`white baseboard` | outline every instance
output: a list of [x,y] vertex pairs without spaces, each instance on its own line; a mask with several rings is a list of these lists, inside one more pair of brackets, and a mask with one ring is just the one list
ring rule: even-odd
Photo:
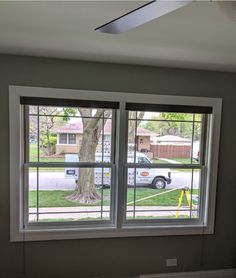
[[236,269],[222,269],[220,270],[212,270],[204,271],[184,272],[168,273],[154,274],[143,274],[138,277],[141,278],[236,278]]

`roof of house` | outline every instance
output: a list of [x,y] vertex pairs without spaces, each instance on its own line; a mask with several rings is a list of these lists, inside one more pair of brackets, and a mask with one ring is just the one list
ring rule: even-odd
[[[68,123],[63,126],[56,129],[55,130],[56,133],[69,133],[82,134],[83,132],[83,125],[81,121],[77,121],[79,122],[72,123]],[[137,130],[137,135],[142,136],[157,136],[157,134],[144,128],[138,127]],[[111,134],[111,120],[107,120],[104,127],[104,134],[107,135]]]
[[185,138],[178,136],[170,135],[166,135],[164,136],[156,137],[155,140],[157,142],[191,142],[191,139]]

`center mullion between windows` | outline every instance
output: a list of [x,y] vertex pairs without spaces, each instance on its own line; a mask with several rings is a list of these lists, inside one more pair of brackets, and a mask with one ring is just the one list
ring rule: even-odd
[[195,126],[195,114],[193,114],[193,120],[192,127],[192,131],[191,146],[191,161],[190,159],[192,165],[193,159],[193,150],[194,140]]
[[[137,154],[136,156],[136,154],[138,146],[138,144],[137,139],[138,141],[137,132],[137,113],[138,113],[136,110],[135,117],[135,126],[134,143],[135,143],[134,146],[135,150],[134,148],[134,160],[135,164],[137,162],[136,159]],[[136,178],[137,172],[136,174],[137,168],[134,168],[134,188],[133,205],[133,218],[135,218],[136,201]]]
[[[104,184],[104,168],[102,168],[101,184],[102,185],[101,192],[101,220],[103,217],[103,203],[104,193],[103,191],[104,187],[103,182]],[[104,162],[104,110],[103,108],[102,119],[102,162]]]
[[[23,165],[23,171],[22,184],[23,188],[22,197],[22,213],[23,229],[25,229],[27,225],[28,221],[28,209],[29,211],[28,201],[29,197],[28,196],[28,169],[26,169]],[[22,110],[23,112],[23,124],[24,128],[23,135],[24,137],[22,141],[22,146],[24,150],[24,155],[23,159],[24,163],[28,163],[30,155],[28,154],[30,153],[29,148],[29,106],[25,105]]]

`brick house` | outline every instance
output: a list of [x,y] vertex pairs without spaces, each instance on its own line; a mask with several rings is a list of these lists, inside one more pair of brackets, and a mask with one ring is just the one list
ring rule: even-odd
[[[56,154],[75,153],[79,152],[82,140],[83,129],[83,125],[81,121],[73,123],[68,123],[61,127],[56,129],[55,131],[57,135]],[[157,134],[146,129],[139,127],[137,129],[136,142],[138,151],[150,151],[151,138],[158,135]],[[104,127],[104,152],[109,152],[111,143],[111,120],[107,120]],[[101,140],[100,140],[97,148],[97,152],[101,152],[102,145],[101,144]]]

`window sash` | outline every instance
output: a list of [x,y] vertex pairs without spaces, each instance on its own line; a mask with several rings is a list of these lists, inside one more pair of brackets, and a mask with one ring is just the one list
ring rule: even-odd
[[[209,143],[209,131],[208,127],[210,126],[211,116],[212,115],[203,114],[202,116],[202,120],[200,121],[195,120],[195,114],[193,114],[193,119],[192,121],[170,120],[163,120],[166,122],[187,122],[192,123],[192,129],[191,148],[190,163],[185,163],[180,165],[184,165],[184,167],[188,167],[188,166],[192,167],[192,165],[198,165],[205,166],[206,154],[207,156],[206,148]],[[193,164],[193,155],[194,141],[195,123],[201,123],[201,136],[199,140],[200,144],[199,146],[200,156],[200,160],[196,163]],[[137,138],[137,121],[139,121],[137,118],[137,110],[136,112],[136,117],[134,118],[130,118],[126,115],[127,120],[126,129],[127,129],[126,136],[126,156],[128,159],[128,152],[127,148],[128,140],[128,123],[130,120],[135,121],[135,130],[134,137]],[[137,146],[137,142],[136,138],[134,142],[135,148],[134,152],[133,150],[134,156],[134,161],[136,161]],[[128,116],[131,110],[127,110],[127,106],[126,109],[126,114],[128,114]],[[151,164],[155,165],[159,165],[163,168],[160,162],[157,164],[153,163]],[[177,168],[179,164],[174,164],[172,165],[176,165],[176,168]],[[151,121],[160,121],[158,120],[152,120],[151,118]],[[140,110],[144,112],[146,111],[144,110]],[[163,164],[168,165],[168,163]],[[166,112],[168,111],[164,111],[162,112]],[[175,168],[175,167],[171,167],[171,168]],[[138,105],[140,105],[139,102]],[[141,121],[143,121],[142,118]],[[200,108],[199,111],[201,110]],[[156,112],[158,111],[153,111]],[[133,163],[136,164],[138,163]]]
[[[205,188],[202,184],[207,183],[206,177],[207,169],[205,162],[205,157],[207,153],[205,148],[209,145],[209,130],[211,115],[203,114],[201,121],[195,121],[195,113],[212,113],[212,108],[208,110],[205,108],[189,106],[186,108],[185,106],[177,105],[181,108],[183,113],[193,113],[193,120],[188,122],[192,123],[191,155],[190,163],[180,164],[175,164],[167,163],[163,164],[159,163],[138,163],[136,158],[137,148],[137,140],[134,140],[134,149],[133,153],[135,162],[131,163],[127,162],[128,154],[128,130],[129,126],[128,123],[131,119],[135,121],[135,128],[134,137],[137,138],[137,123],[140,119],[137,119],[137,111],[168,112],[181,112],[176,109],[177,106],[168,105],[160,105],[144,104],[137,103],[136,109],[131,109],[135,107],[136,103],[132,103],[132,107],[126,102],[125,109],[126,130],[125,143],[125,162],[123,163],[124,171],[124,183],[126,188],[123,194],[124,207],[122,214],[123,227],[132,227],[132,225],[139,226],[152,225],[156,226],[166,224],[171,225],[172,222],[174,225],[180,223],[197,223],[203,225],[205,217],[206,202],[207,200]],[[198,212],[199,217],[196,219],[192,218],[188,219],[159,219],[127,219],[127,197],[128,193],[127,180],[127,176],[129,167],[135,169],[134,174],[134,190],[136,190],[136,169],[139,168],[162,169],[166,168],[177,169],[192,169],[192,179],[193,177],[193,170],[198,169],[201,171],[199,188],[200,192],[199,199],[200,197]],[[193,152],[194,130],[195,123],[200,123],[202,124],[201,132],[200,145],[201,156],[199,162],[193,165]],[[129,111],[136,111],[136,117],[130,119],[129,115]],[[183,121],[178,121],[168,120],[171,122],[181,122]],[[159,108],[159,111],[155,111],[155,107]],[[193,181],[191,181],[191,190],[193,185]],[[150,110],[146,110],[147,107]]]
[[[24,121],[22,127],[24,131],[22,135],[23,135],[24,149],[25,151],[23,165],[24,172],[23,179],[23,185],[24,191],[22,195],[23,209],[23,226],[27,229],[31,230],[31,227],[43,227],[47,228],[50,227],[65,226],[65,222],[55,222],[41,223],[36,222],[36,223],[29,222],[29,183],[28,178],[29,172],[29,168],[37,168],[37,193],[39,189],[39,169],[60,167],[61,168],[103,168],[111,168],[110,201],[110,220],[91,220],[87,221],[79,220],[75,225],[75,221],[66,221],[66,225],[73,227],[90,228],[102,227],[107,228],[114,225],[116,217],[115,218],[116,212],[116,190],[115,186],[116,182],[116,175],[115,177],[116,169],[115,155],[116,127],[116,110],[112,109],[111,126],[112,126],[111,133],[111,145],[110,162],[41,162],[39,160],[40,158],[39,153],[39,139],[38,142],[38,161],[34,162],[29,162],[29,117],[31,116],[29,113],[29,106],[25,104],[22,108],[22,113],[24,116]],[[102,142],[102,161],[104,160],[104,139]],[[65,132],[67,140],[67,144],[69,144],[69,134]],[[104,127],[101,132],[101,137],[104,138]],[[103,121],[103,127],[105,119],[104,114],[100,119]],[[39,123],[39,117],[39,113],[35,116],[38,116],[37,122]],[[39,125],[38,123],[38,135],[39,133]],[[37,104],[38,108],[38,113],[39,111],[39,107]],[[37,211],[39,207],[37,204]],[[103,174],[102,177],[103,180]],[[37,213],[38,216],[38,210]]]
[[[126,187],[124,198],[124,204],[125,208],[123,212],[124,213],[123,218],[123,226],[130,225],[132,226],[135,222],[135,225],[142,225],[146,223],[159,226],[162,223],[166,224],[167,223],[171,224],[171,223],[175,224],[179,222],[183,224],[184,223],[204,223],[204,218],[206,195],[204,183],[207,181],[205,179],[207,168],[208,167],[196,165],[186,165],[186,167],[180,167],[183,165],[163,164],[162,163],[161,167],[155,166],[148,167],[142,164],[129,163],[124,165],[125,170],[124,177],[124,183]],[[195,218],[179,219],[158,218],[154,219],[127,219],[126,215],[127,211],[127,204],[128,186],[127,182],[128,174],[128,169],[134,169],[134,186],[131,188],[135,190],[138,188],[136,180],[137,179],[136,174],[136,170],[142,168],[146,169],[148,168],[155,169],[162,169],[166,168],[177,169],[187,169],[192,170],[191,177],[191,185],[189,188],[191,192],[194,188],[193,187],[193,180],[194,170],[200,170],[201,172],[199,182],[199,202],[197,211],[198,211],[199,217]],[[192,202],[192,193],[191,195],[191,204]],[[188,211],[192,211],[192,209],[188,209]],[[177,190],[182,188],[176,188]]]
[[[45,167],[39,166],[35,166],[43,163],[25,163],[23,167],[24,172],[23,183],[23,187],[24,189],[22,197],[23,207],[24,212],[23,215],[24,221],[24,225],[25,229],[29,229],[33,227],[37,227],[48,228],[49,226],[54,227],[60,226],[64,227],[65,225],[78,227],[93,227],[94,225],[103,226],[105,227],[110,224],[114,223],[114,215],[115,213],[114,209],[115,203],[114,205],[115,199],[115,174],[114,176],[116,166],[112,165],[108,166],[107,164],[104,166],[95,166],[83,165],[78,168],[103,168],[101,169],[108,168],[111,170],[111,178],[110,191],[111,189],[110,198],[110,206],[109,210],[110,218],[109,220],[88,220],[90,221],[84,220],[80,220],[75,224],[76,221],[62,221],[42,222],[38,222],[38,217],[36,222],[29,221],[29,168],[37,168],[36,174],[37,178],[36,190],[38,194],[40,184],[39,183],[39,175],[40,169],[43,169],[44,167],[51,168],[58,167],[57,163],[52,165],[42,165]],[[36,210],[34,214],[38,215],[42,214],[37,210],[40,208],[37,202]],[[62,167],[60,168],[74,167],[73,163],[69,165],[66,164],[66,167]],[[39,200],[39,194],[37,197],[37,201]],[[98,211],[99,215],[102,211]],[[54,212],[50,213],[54,215]],[[105,211],[102,209],[103,213]],[[103,174],[102,177],[103,180]],[[78,213],[84,213],[80,212]]]

